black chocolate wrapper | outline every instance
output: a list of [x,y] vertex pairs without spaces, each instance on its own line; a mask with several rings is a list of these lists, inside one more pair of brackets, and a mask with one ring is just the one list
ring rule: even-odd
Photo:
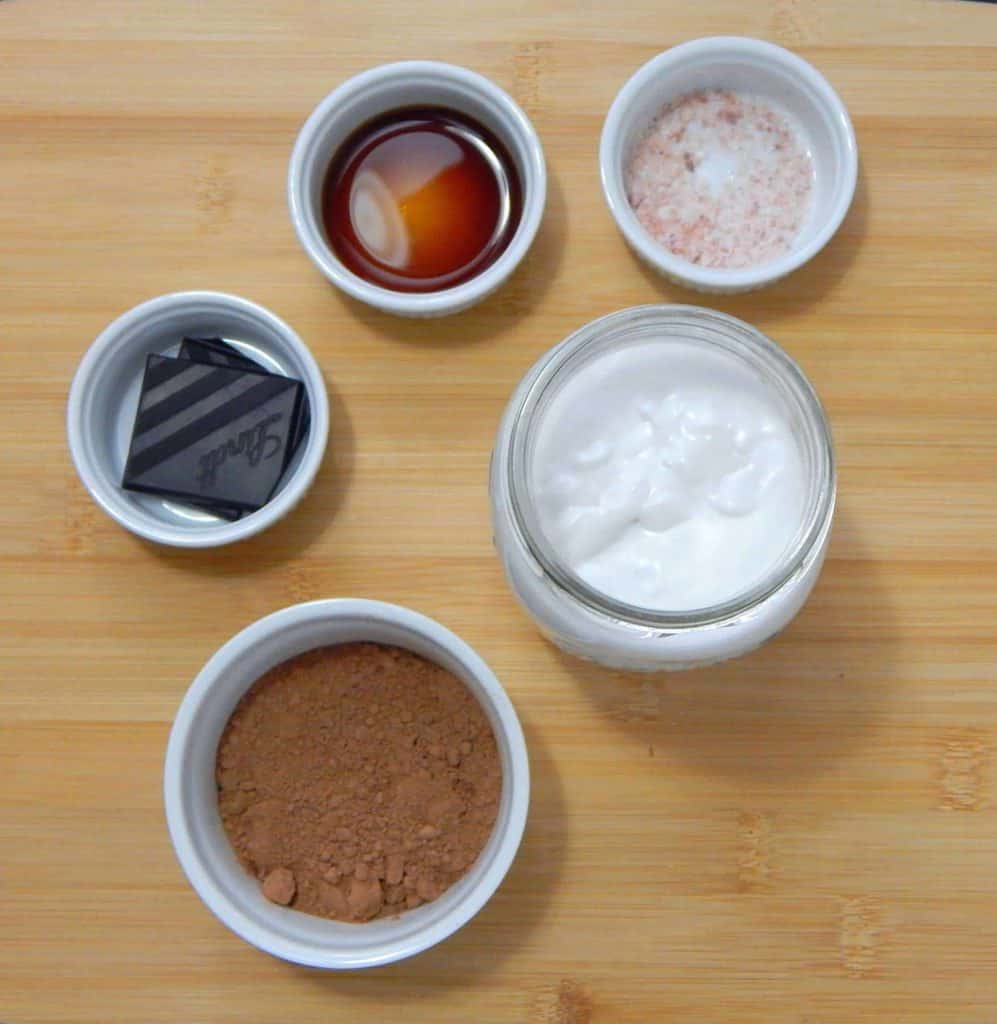
[[[245,510],[217,503],[201,502],[197,502],[186,496],[182,500],[184,504],[230,522],[236,521],[246,514]],[[171,495],[162,495],[168,497]]]
[[296,453],[299,447],[307,436],[310,428],[310,406],[307,393],[303,388],[302,393],[301,407],[297,426],[297,430],[291,445],[291,458]]
[[197,362],[256,371],[262,373],[270,373],[264,367],[220,338],[202,338],[184,337],[177,357],[188,359]]
[[[178,355],[193,361],[253,370],[262,373],[271,373],[267,369],[219,337],[211,338],[184,337]],[[302,410],[298,422],[297,430],[291,445],[290,458],[296,453],[298,447],[307,435],[310,425],[310,409],[307,393],[302,391]]]
[[[211,502],[197,502],[185,495],[181,498],[177,498],[177,501],[201,512],[206,512],[228,522],[235,522],[236,519],[240,519],[249,514],[245,509],[236,509],[229,505],[221,505]],[[160,493],[155,490],[146,490],[145,494],[155,495]],[[175,495],[163,493],[160,497],[167,498],[175,498]]]
[[278,375],[151,354],[148,358],[123,483],[127,489],[170,496],[200,505],[217,505],[232,510],[254,511],[266,503],[274,491],[290,457],[292,439],[297,436],[304,388],[300,381]]

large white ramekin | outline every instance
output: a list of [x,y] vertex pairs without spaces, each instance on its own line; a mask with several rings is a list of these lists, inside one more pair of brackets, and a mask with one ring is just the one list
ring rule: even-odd
[[[392,604],[360,599],[331,599],[292,605],[257,621],[226,642],[201,669],[181,703],[169,739],[164,772],[164,794],[167,823],[178,859],[194,889],[212,912],[242,939],[273,955],[305,965],[327,968],[363,968],[403,959],[442,941],[471,919],[495,892],[513,861],[524,830],[529,800],[529,765],[523,733],[511,702],[489,666],[462,640],[436,622],[416,612]],[[491,837],[470,871],[438,899],[394,918],[356,924],[328,920],[276,905],[263,897],[258,882],[240,866],[223,830],[218,809],[215,775],[217,746],[226,722],[249,685],[276,664],[314,647],[353,641],[369,641],[403,647],[440,665],[460,678],[480,703],[495,734],[503,775],[500,805]]]
[[[408,61],[373,67],[345,81],[322,100],[301,128],[292,152],[288,174],[288,197],[292,222],[303,248],[320,271],[336,286],[354,298],[391,314],[414,317],[435,317],[460,312],[485,298],[505,282],[526,255],[540,225],[546,197],[546,166],[540,140],[528,117],[506,92],[485,77],[462,67],[431,61]],[[348,269],[330,248],[320,214],[322,184],[331,159],[342,142],[356,129],[380,114],[411,106],[441,106],[467,114],[491,130],[505,144],[516,165],[522,186],[523,208],[518,230],[497,260],[472,279],[453,287],[429,293],[404,293],[371,284]]]

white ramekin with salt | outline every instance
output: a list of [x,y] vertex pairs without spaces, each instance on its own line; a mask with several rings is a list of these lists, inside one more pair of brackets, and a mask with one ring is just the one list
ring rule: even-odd
[[719,37],[692,41],[662,53],[636,72],[621,90],[607,115],[600,146],[601,179],[609,207],[629,245],[654,269],[681,284],[711,293],[751,290],[781,278],[813,257],[835,233],[850,206],[857,179],[857,147],[845,106],[823,76],[798,56],[765,41],[736,37]]

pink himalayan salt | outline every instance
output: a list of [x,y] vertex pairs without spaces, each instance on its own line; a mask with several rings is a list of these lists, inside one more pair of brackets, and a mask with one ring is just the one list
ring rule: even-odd
[[626,193],[639,222],[655,240],[688,262],[712,268],[743,268],[768,263],[789,251],[810,209],[814,173],[812,159],[787,116],[765,100],[725,90],[691,92],[665,107],[636,146],[623,175]]

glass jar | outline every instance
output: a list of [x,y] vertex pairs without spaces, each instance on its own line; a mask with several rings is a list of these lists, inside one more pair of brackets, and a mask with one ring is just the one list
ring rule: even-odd
[[[801,608],[819,576],[829,539],[836,493],[833,447],[828,424],[817,394],[797,364],[771,340],[750,325],[722,313],[693,306],[651,305],[621,310],[587,324],[542,356],[524,377],[509,402],[500,425],[489,474],[494,540],[510,585],[543,634],[568,653],[618,668],[649,671],[687,668],[729,659],[754,649],[783,629]],[[542,530],[531,487],[531,464],[539,424],[552,399],[577,371],[603,354],[662,338],[677,340],[736,358],[767,386],[768,393],[777,401],[800,449],[804,478],[803,510],[797,530],[773,568],[760,580],[715,606],[673,612],[626,604],[591,586],[569,567]]]

